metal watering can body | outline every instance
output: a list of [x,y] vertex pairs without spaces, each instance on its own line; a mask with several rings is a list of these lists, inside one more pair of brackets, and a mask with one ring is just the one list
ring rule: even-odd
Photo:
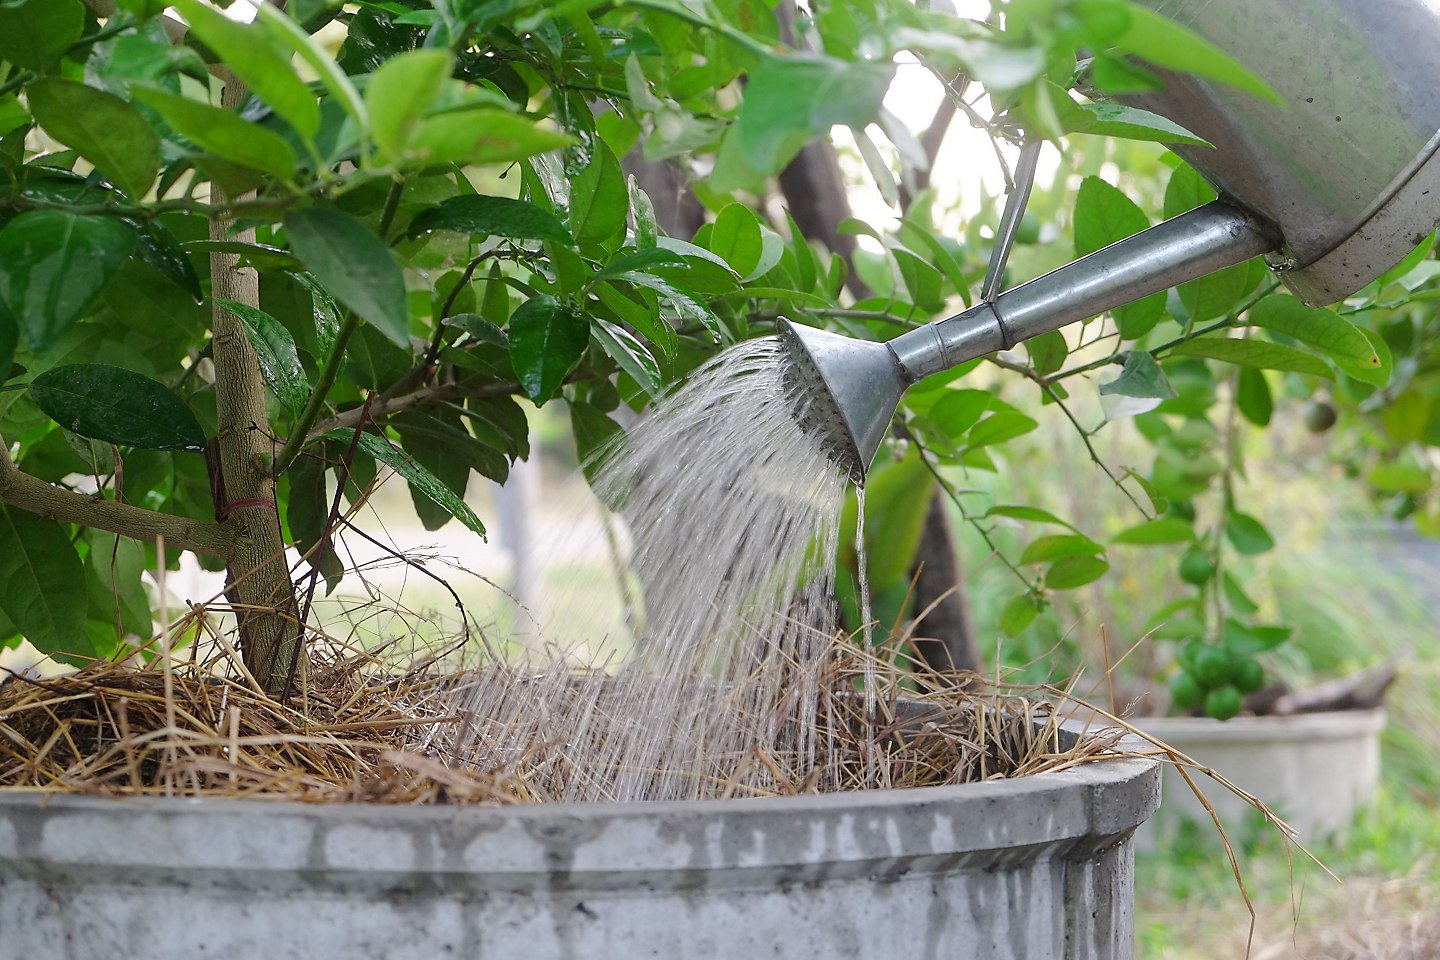
[[887,343],[865,342],[787,323],[784,327],[801,385],[816,395],[806,426],[823,437],[828,452],[861,482],[906,388],[923,377],[1262,254],[1296,295],[1312,305],[1334,302],[1360,289],[1414,248],[1440,218],[1440,0],[1146,0],[1148,6],[1191,29],[1254,71],[1281,95],[1279,104],[1197,77],[1164,74],[1165,89],[1125,100],[1180,123],[1213,146],[1176,149],[1219,191],[1221,198],[947,318],[909,332]]

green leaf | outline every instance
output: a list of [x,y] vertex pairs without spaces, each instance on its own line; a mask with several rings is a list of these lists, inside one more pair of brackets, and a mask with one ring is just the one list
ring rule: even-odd
[[653,205],[648,195],[640,186],[636,177],[632,173],[627,180],[630,207],[634,221],[634,240],[637,250],[647,250],[656,248],[659,230]]
[[298,415],[304,407],[309,397],[310,387],[300,362],[293,337],[287,328],[268,313],[233,300],[221,298],[216,303],[244,322],[249,340],[256,353],[262,375],[270,389],[292,415]]
[[653,398],[658,394],[661,384],[661,375],[657,361],[639,341],[625,330],[599,317],[595,317],[591,326],[591,332],[604,351]]
[[93,653],[93,647],[84,634],[85,602],[77,602],[76,592],[83,582],[84,568],[67,526],[17,509],[0,506],[0,610],[40,652],[48,654],[67,653],[86,655]]
[[0,385],[9,379],[13,361],[19,341],[19,326],[15,318],[3,301],[0,301]]
[[319,128],[319,108],[315,97],[293,69],[289,49],[278,42],[275,34],[261,26],[240,23],[227,17],[212,6],[193,0],[174,0],[194,33],[219,56],[226,66],[281,118],[287,122],[304,141],[312,143]]
[[120,628],[143,639],[149,639],[153,630],[152,615],[143,579],[147,564],[144,547],[136,540],[118,537],[107,531],[92,529],[85,534],[90,546],[88,562],[94,578],[91,582],[102,592],[103,607],[99,612],[114,630],[118,616]]
[[131,94],[137,99],[155,109],[172,129],[210,154],[247,168],[268,174],[286,183],[295,177],[297,162],[294,152],[284,138],[272,131],[249,121],[234,112],[154,89],[134,87]]
[[1412,464],[1394,462],[1378,464],[1367,477],[1367,482],[1377,491],[1389,493],[1409,493],[1419,495],[1428,492],[1433,485],[1433,479],[1429,470]]
[[[500,451],[477,439],[465,427],[460,410],[442,407],[425,410],[409,410],[391,419],[391,425],[397,430],[403,451],[421,467],[429,471],[459,498],[464,496],[472,470],[500,484],[508,478],[509,465]],[[448,509],[435,503],[422,489],[411,484],[412,505],[426,530],[437,530],[453,517]]]
[[628,192],[621,166],[607,146],[598,143],[592,160],[580,173],[571,186],[570,203],[570,228],[575,240],[582,245],[603,243],[624,230],[628,213]]
[[1196,536],[1192,522],[1176,517],[1163,517],[1126,528],[1112,538],[1112,543],[1138,545],[1174,544],[1194,541]]
[[1093,556],[1072,556],[1058,560],[1050,566],[1045,575],[1045,585],[1048,589],[1057,590],[1075,589],[1098,580],[1109,570],[1109,564],[1103,559]]
[[1112,44],[1115,50],[1138,56],[1157,66],[1178,72],[1191,74],[1224,83],[1284,107],[1284,100],[1266,81],[1213,44],[1164,16],[1135,3],[1125,5],[1130,17],[1128,27]]
[[1233,312],[1243,297],[1255,289],[1264,278],[1266,271],[1262,261],[1256,259],[1223,269],[1179,285],[1176,290],[1192,324],[1216,318]]
[[1048,563],[1065,558],[1084,556],[1095,556],[1104,553],[1104,546],[1086,536],[1073,534],[1060,534],[1041,537],[1029,544],[1020,557],[1018,563],[1024,565]]
[[372,325],[399,347],[409,350],[409,314],[404,277],[399,263],[385,243],[361,222],[339,211],[309,207],[286,215],[284,223],[291,245],[297,255],[324,287],[340,302]]
[[326,581],[327,593],[333,590],[343,575],[343,565],[328,538],[322,545],[331,506],[326,495],[326,462],[318,457],[303,455],[294,461],[286,473],[290,484],[286,505],[286,520],[296,548],[307,561]]
[[1169,219],[1210,202],[1216,198],[1215,189],[1189,164],[1182,163],[1174,169],[1167,183],[1163,204],[1163,216]]
[[1312,354],[1278,344],[1249,340],[1206,336],[1183,342],[1171,348],[1171,356],[1196,356],[1261,369],[1270,369],[1314,375],[1333,380],[1335,375],[1322,360]]
[[597,286],[596,292],[601,302],[655,346],[668,358],[673,358],[678,348],[678,338],[674,329],[660,314],[658,307],[648,302],[642,303],[631,298],[607,283]]
[[1238,656],[1251,656],[1274,649],[1284,643],[1294,633],[1292,628],[1280,626],[1247,626],[1233,618],[1227,618],[1224,628],[1223,639],[1224,646],[1232,653]]
[[1098,177],[1090,176],[1083,179],[1076,198],[1074,212],[1074,243],[1076,254],[1083,257],[1115,242],[1145,230],[1150,226],[1149,220],[1137,204],[1117,188]]
[[926,415],[932,421],[945,431],[953,441],[957,441],[974,426],[989,407],[993,397],[988,391],[969,389],[945,390],[941,397],[932,404]]
[[1043,376],[1059,371],[1063,366],[1068,354],[1068,345],[1063,335],[1058,331],[1052,330],[1026,341],[1025,345],[1030,356],[1032,365],[1036,373]]
[[1134,348],[1127,353],[1124,367],[1119,377],[1115,380],[1100,384],[1097,391],[1102,395],[1113,395],[1144,398],[1170,399],[1178,395],[1163,370],[1148,351]]
[[[385,439],[370,433],[361,433],[358,445],[369,455],[391,467],[415,489],[450,512],[453,516],[484,539],[485,535],[484,526],[468,505],[432,473]],[[353,436],[351,431],[336,429],[323,434],[327,438],[348,444]]]
[[540,295],[524,302],[512,315],[509,327],[511,361],[520,382],[529,397],[539,406],[551,399],[584,354],[590,335],[590,325],[585,318],[572,314],[556,299],[547,295]]
[[545,152],[563,149],[575,142],[572,137],[537,125],[530,119],[494,107],[474,107],[438,114],[424,119],[411,137],[409,155],[426,166],[453,164],[469,165],[514,163]]
[[[908,583],[924,528],[935,486],[930,472],[916,452],[912,449],[905,457],[872,470],[866,485],[865,547],[871,581],[880,591],[898,583]],[[854,544],[852,534],[846,542]]]
[[593,483],[614,449],[614,445],[624,434],[619,425],[602,411],[590,404],[571,402],[569,406],[572,431],[576,446],[577,457],[587,481]]
[[20,68],[42,71],[56,64],[64,53],[82,36],[87,13],[79,0],[13,0],[0,5],[0,59]]
[[683,321],[700,323],[718,339],[722,334],[722,329],[713,313],[689,292],[678,287],[669,281],[650,273],[641,271],[627,271],[606,279],[625,280],[636,285],[657,291]]
[[1344,372],[1363,381],[1382,386],[1388,381],[1388,373],[1371,342],[1357,326],[1330,310],[1308,307],[1292,296],[1276,295],[1264,298],[1246,313],[1244,323],[1282,334],[1303,343],[1333,360]]
[[449,198],[436,207],[425,210],[411,222],[407,232],[413,236],[435,230],[447,230],[479,237],[496,236],[511,238],[552,241],[569,246],[575,243],[563,223],[551,213],[527,201],[482,195],[467,195]]
[[1003,634],[1012,639],[1018,637],[1036,618],[1040,610],[1040,603],[1028,592],[1010,598],[1001,609],[998,621],[998,627]]
[[137,201],[142,200],[153,183],[160,164],[160,141],[152,127],[131,104],[112,94],[78,83],[57,78],[43,78],[27,87],[27,95],[33,116],[54,138],[73,149],[107,176],[127,195]]
[[883,58],[850,62],[814,54],[795,53],[784,57],[769,57],[749,76],[734,130],[746,163],[762,176],[778,173],[811,138],[826,135],[834,125],[862,128],[876,120],[895,67]]
[[105,288],[127,262],[137,241],[131,228],[113,218],[75,215],[58,209],[23,212],[0,230],[0,300],[12,312],[31,347],[39,353],[48,350],[77,320],[90,312],[97,304]]
[[708,240],[708,248],[720,256],[746,281],[754,279],[753,275],[761,260],[763,244],[759,219],[749,207],[741,203],[732,202],[721,210],[712,227]]
[[1067,124],[1073,132],[1116,137],[1134,140],[1207,147],[1209,143],[1182,126],[1160,115],[1135,107],[1114,103],[1088,103],[1076,105],[1079,112],[1089,115],[1084,125]]
[[75,434],[115,444],[155,450],[202,450],[207,442],[204,432],[185,401],[163,383],[129,370],[105,364],[86,363],[57,366],[35,377],[28,386],[32,398],[46,415]]
[[1024,505],[996,505],[988,509],[984,517],[998,516],[1034,522],[1049,523],[1062,526],[1072,530],[1077,530],[1073,525],[1053,514],[1040,508]]
[[447,50],[422,49],[404,52],[387,60],[368,78],[364,98],[370,121],[371,135],[384,162],[398,163],[404,158],[414,132],[435,104],[454,68],[454,59]]
[[1236,389],[1236,400],[1237,406],[1243,416],[1254,425],[1261,427],[1267,426],[1273,413],[1273,400],[1269,386],[1264,374],[1261,370],[1243,366],[1239,372]]
[[992,414],[970,430],[965,442],[970,449],[1005,442],[1032,431],[1038,427],[1038,422],[1022,413],[1010,411],[1001,411]]
[[[321,82],[356,124],[362,136],[369,136],[369,120],[363,101],[353,85],[328,52],[274,4],[259,4],[256,22],[264,27],[271,35],[272,45],[288,47],[305,61],[319,78]],[[298,16],[302,15],[295,9],[291,10]]]
[[1226,519],[1225,532],[1227,539],[1238,552],[1246,556],[1265,553],[1275,546],[1274,540],[1261,522],[1252,516],[1238,512],[1231,512]]

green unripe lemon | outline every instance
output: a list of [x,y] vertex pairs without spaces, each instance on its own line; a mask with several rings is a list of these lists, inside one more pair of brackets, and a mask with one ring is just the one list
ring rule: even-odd
[[1197,679],[1208,689],[1212,690],[1231,682],[1232,658],[1226,650],[1218,647],[1208,646],[1197,655],[1194,670]]
[[1215,572],[1215,565],[1203,549],[1196,547],[1192,547],[1182,556],[1179,566],[1179,575],[1184,582],[1198,586],[1208,582]]
[[1334,426],[1338,418],[1338,414],[1334,407],[1324,401],[1312,400],[1304,407],[1303,418],[1305,425],[1311,432],[1318,433],[1326,432]]
[[1204,698],[1204,689],[1191,673],[1186,670],[1180,670],[1171,678],[1169,686],[1172,702],[1175,707],[1182,710],[1188,710],[1198,705]]
[[1261,688],[1265,681],[1265,670],[1257,661],[1246,657],[1235,664],[1232,672],[1234,685],[1243,693],[1250,693]]
[[1205,714],[1218,720],[1227,720],[1239,714],[1242,706],[1242,698],[1238,689],[1232,685],[1227,684],[1213,689],[1205,696]]

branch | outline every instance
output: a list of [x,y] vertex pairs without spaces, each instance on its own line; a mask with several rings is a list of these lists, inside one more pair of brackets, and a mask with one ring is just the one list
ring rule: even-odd
[[335,429],[352,429],[363,420],[378,420],[417,406],[475,398],[506,396],[522,392],[518,383],[497,383],[476,387],[469,387],[459,384],[444,384],[428,387],[392,398],[376,397],[367,409],[364,405],[351,408],[313,426],[306,437],[306,442]]
[[230,555],[231,540],[216,523],[175,516],[58,487],[19,470],[11,459],[5,442],[0,437],[0,502],[53,520],[101,529],[134,539],[152,543],[161,538],[171,547],[225,559]]

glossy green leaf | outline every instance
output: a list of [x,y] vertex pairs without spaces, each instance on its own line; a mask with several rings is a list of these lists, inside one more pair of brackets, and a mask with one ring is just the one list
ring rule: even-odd
[[1263,524],[1252,516],[1238,512],[1232,512],[1227,516],[1225,528],[1226,538],[1237,551],[1244,555],[1257,555],[1273,549],[1275,542]]
[[1222,269],[1179,285],[1176,290],[1192,325],[1234,313],[1243,299],[1261,283],[1266,275],[1266,268],[1258,258],[1247,262]]
[[746,205],[733,201],[721,210],[712,227],[708,240],[708,248],[726,260],[732,269],[747,281],[754,278],[754,272],[760,264],[763,247],[760,221],[753,211]]
[[585,318],[571,313],[557,299],[541,294],[525,302],[512,315],[509,327],[511,358],[518,379],[528,396],[539,405],[551,399],[583,355],[590,339],[590,325]]
[[1069,351],[1064,335],[1057,331],[1052,330],[1026,341],[1025,345],[1031,359],[1031,363],[1036,373],[1042,376],[1057,372],[1063,367]]
[[83,582],[84,568],[67,526],[18,509],[0,506],[0,610],[40,652],[49,654],[68,653],[84,656],[93,653],[93,648],[83,632],[86,604],[77,601],[77,590]]
[[1145,398],[1169,399],[1178,395],[1161,367],[1148,351],[1137,349],[1128,351],[1123,369],[1118,379],[1099,384],[1098,391],[1101,395],[1112,395]]
[[623,371],[628,374],[652,397],[658,394],[661,384],[661,375],[658,364],[653,356],[638,340],[622,328],[596,316],[591,325],[591,332],[606,354],[610,356]]
[[1098,177],[1090,176],[1083,180],[1076,197],[1074,212],[1074,245],[1077,256],[1085,256],[1113,243],[1142,231],[1150,226],[1149,220],[1136,203],[1120,190]]
[[[933,478],[921,458],[912,450],[904,458],[872,468],[866,484],[865,548],[871,581],[880,590],[898,583],[907,583],[914,564],[935,487]],[[841,542],[854,544],[853,522],[848,524],[850,532]]]
[[1343,371],[1363,381],[1383,386],[1388,379],[1388,372],[1370,341],[1355,324],[1328,309],[1308,307],[1292,296],[1274,295],[1259,301],[1245,316],[1245,323],[1281,334],[1303,343],[1333,360]]
[[268,313],[233,300],[220,298],[218,304],[244,322],[248,338],[256,354],[262,375],[271,390],[292,415],[298,415],[308,400],[310,387],[304,373],[293,337],[287,328]]
[[1098,580],[1108,572],[1109,564],[1103,559],[1093,556],[1071,556],[1055,561],[1047,570],[1045,576],[1045,585],[1048,589],[1057,590],[1075,589]]
[[[508,463],[501,452],[480,441],[466,429],[460,411],[437,407],[431,410],[411,410],[391,419],[391,425],[397,430],[403,451],[421,467],[427,470],[457,496],[463,498],[472,470],[498,483],[503,483],[508,478]],[[427,530],[437,530],[452,518],[449,509],[434,502],[423,489],[412,484],[410,490],[415,513]]]
[[187,294],[196,305],[203,303],[204,295],[200,279],[185,249],[171,231],[157,219],[142,223],[130,223],[137,229],[137,242],[136,255],[142,261]]
[[[88,580],[100,591],[101,609],[94,612],[110,624],[112,632],[118,624],[120,630],[148,640],[153,629],[152,614],[143,576],[148,566],[144,548],[138,541],[98,529],[90,529],[86,535],[90,547],[88,562],[93,579]],[[114,639],[121,639],[122,633]]]
[[[485,529],[478,517],[468,505],[436,476],[387,440],[372,433],[361,433],[358,446],[366,453],[391,467],[415,489],[448,511],[470,529],[484,538]],[[336,429],[323,434],[326,438],[349,444],[353,434],[350,430]]]
[[308,208],[289,214],[284,221],[287,235],[296,254],[331,295],[403,349],[409,350],[409,314],[403,271],[393,253],[379,237],[361,222],[342,212],[321,208]]
[[384,161],[396,163],[403,159],[414,132],[436,103],[454,67],[454,59],[447,50],[421,49],[402,53],[385,61],[367,80],[364,99],[370,121],[371,135]]
[[413,235],[435,230],[447,230],[478,237],[498,236],[516,239],[544,240],[569,245],[575,243],[565,225],[550,212],[526,201],[483,195],[469,195],[449,198],[435,207],[425,210],[411,222],[408,232]]
[[750,75],[734,130],[746,163],[762,176],[778,173],[811,138],[826,135],[834,125],[862,128],[876,120],[895,68],[883,59],[849,63],[822,55],[797,53],[784,57],[769,57]]
[[1040,537],[1028,545],[1017,562],[1022,565],[1049,563],[1063,558],[1082,556],[1095,556],[1104,553],[1104,546],[1084,535],[1068,534],[1059,534]]
[[1003,634],[1012,639],[1018,637],[1037,617],[1040,610],[1040,605],[1032,594],[1024,593],[1010,598],[1002,607],[997,626]]
[[653,290],[662,297],[683,321],[699,323],[718,338],[722,333],[719,323],[711,311],[688,291],[684,290],[667,280],[646,271],[626,271],[609,279],[624,280],[636,285]]
[[607,146],[599,144],[591,161],[580,173],[572,184],[570,198],[570,229],[576,241],[582,244],[601,243],[624,231],[628,212],[628,192],[621,166]]
[[0,4],[0,59],[17,67],[40,71],[52,67],[71,46],[82,37],[87,13],[80,0],[11,0]]
[[629,195],[629,204],[634,226],[634,244],[638,250],[656,249],[659,232],[654,206],[648,195],[640,186],[636,177],[632,174],[627,177],[627,184]]
[[427,166],[454,164],[468,165],[513,163],[540,154],[565,148],[574,142],[573,138],[503,109],[478,107],[442,113],[424,119],[410,139],[410,157]]
[[1221,82],[1283,106],[1284,100],[1265,80],[1218,47],[1170,19],[1139,4],[1131,3],[1125,5],[1129,15],[1127,29],[1111,43],[1115,50],[1136,55],[1160,67]]
[[1182,543],[1194,541],[1196,536],[1193,524],[1189,521],[1176,517],[1163,517],[1126,528],[1112,538],[1112,544],[1149,545]]
[[1244,366],[1309,374],[1334,380],[1334,374],[1325,362],[1312,354],[1282,345],[1253,340],[1206,336],[1183,342],[1171,348],[1170,355],[1202,357]]
[[19,326],[14,316],[2,301],[0,301],[0,385],[9,379],[15,354],[19,343]]
[[32,83],[26,90],[33,116],[54,138],[72,148],[114,182],[122,191],[135,200],[142,200],[153,183],[160,164],[160,141],[154,130],[134,106],[117,96],[76,82],[55,78],[45,78]]
[[1160,115],[1132,106],[1115,103],[1076,104],[1078,110],[1088,118],[1083,124],[1066,123],[1071,131],[1134,140],[1207,147],[1209,143],[1184,127]]
[[1263,371],[1249,367],[1242,367],[1239,372],[1236,387],[1236,404],[1242,415],[1251,423],[1260,427],[1268,426],[1273,412],[1273,398]]
[[174,0],[192,31],[215,52],[234,74],[307,142],[313,141],[319,127],[319,108],[315,97],[293,69],[289,48],[279,43],[275,34],[257,24],[243,24],[231,19],[210,5],[194,0]]
[[1049,523],[1065,527],[1072,530],[1077,530],[1074,526],[1050,512],[1039,508],[1026,505],[1017,505],[1001,504],[989,508],[983,516],[987,518],[998,516],[1034,522]]
[[266,173],[282,181],[290,181],[296,174],[297,159],[289,144],[278,134],[241,117],[238,113],[154,89],[135,87],[132,92],[136,99],[154,108],[173,130],[208,153],[246,168]]
[[302,455],[293,462],[285,475],[289,481],[289,495],[285,500],[286,520],[295,547],[311,566],[325,579],[327,592],[333,591],[343,574],[343,566],[331,542],[325,536],[331,503],[326,487],[327,466],[324,460],[314,456]]
[[624,434],[619,425],[602,411],[590,404],[573,402],[569,404],[571,428],[576,447],[577,459],[587,480],[593,483],[599,472],[603,468],[614,445]]
[[1174,169],[1167,183],[1163,204],[1163,216],[1169,219],[1208,203],[1216,198],[1216,191],[1191,165],[1182,163]]
[[[319,78],[321,82],[355,123],[363,136],[369,134],[369,119],[363,100],[346,74],[339,68],[331,55],[274,4],[266,3],[258,6],[256,22],[270,32],[273,46],[287,47],[302,58]],[[299,10],[292,8],[291,14],[304,18]]]
[[75,321],[92,311],[108,283],[119,273],[136,245],[135,232],[114,218],[75,215],[58,209],[24,212],[0,229],[0,300],[10,309],[31,348],[42,353],[56,343]]
[[1032,431],[1038,427],[1037,421],[1021,413],[1008,411],[1002,411],[992,414],[972,428],[966,438],[967,447],[974,448],[1005,442]]
[[33,400],[47,416],[75,434],[115,444],[155,450],[202,450],[206,443],[205,434],[186,402],[163,383],[129,370],[107,364],[85,363],[55,367],[32,379],[28,388]]

